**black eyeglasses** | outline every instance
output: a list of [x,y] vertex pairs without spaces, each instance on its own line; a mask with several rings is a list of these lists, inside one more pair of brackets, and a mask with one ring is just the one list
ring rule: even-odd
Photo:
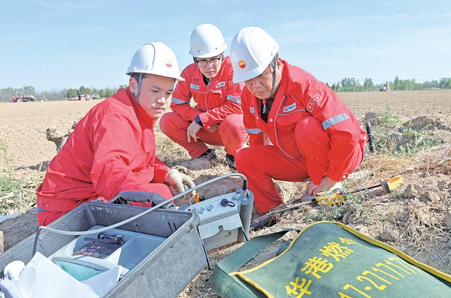
[[196,60],[196,62],[199,66],[204,67],[205,67],[210,64],[215,65],[217,65],[220,61],[222,57],[220,56],[218,56],[213,58],[207,59]]

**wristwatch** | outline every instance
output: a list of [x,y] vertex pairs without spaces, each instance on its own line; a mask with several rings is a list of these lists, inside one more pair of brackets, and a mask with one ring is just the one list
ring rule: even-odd
[[201,120],[199,115],[196,116],[194,121],[198,124],[203,127],[203,124]]

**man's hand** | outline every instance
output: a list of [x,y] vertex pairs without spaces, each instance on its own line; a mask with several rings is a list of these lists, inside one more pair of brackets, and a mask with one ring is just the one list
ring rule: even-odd
[[219,123],[214,125],[208,130],[206,130],[212,133],[217,131],[219,127]]
[[[181,173],[175,169],[172,169],[167,172],[165,180],[167,183],[171,185],[171,190],[173,191],[173,195],[176,195],[185,191],[185,189],[184,185],[186,185],[190,188],[196,187],[194,183],[190,177],[182,173]],[[194,190],[184,197],[184,199],[188,200],[195,196],[195,192]]]
[[187,129],[187,139],[190,143],[192,138],[195,141],[197,141],[197,133],[202,127],[202,126],[193,121],[189,126]]
[[306,194],[315,196],[317,193],[323,191],[324,188],[330,189],[339,181],[335,181],[326,176],[324,176],[318,185],[314,184],[313,181],[310,181],[307,186],[306,190]]

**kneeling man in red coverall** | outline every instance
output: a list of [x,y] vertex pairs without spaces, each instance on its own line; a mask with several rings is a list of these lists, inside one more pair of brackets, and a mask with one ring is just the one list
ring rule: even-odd
[[308,73],[278,57],[279,44],[266,32],[259,27],[245,27],[234,38],[231,45],[231,60],[234,71],[233,82],[244,82],[246,87],[241,94],[244,124],[249,135],[250,147],[241,149],[236,156],[237,170],[248,178],[250,190],[254,193],[257,212],[264,213],[283,203],[272,179],[297,182],[304,181],[310,178],[306,191],[307,195],[314,195],[326,188],[331,189],[358,167],[363,160],[365,143],[368,138],[359,121],[331,89]]
[[[241,105],[241,93],[244,83],[233,84],[233,71],[229,57],[224,57],[224,51],[227,47],[221,32],[216,26],[209,24],[202,24],[194,29],[190,38],[191,49],[189,52],[193,57],[194,62],[186,67],[180,75],[186,80],[178,84],[174,92],[171,105],[172,113],[166,113],[160,121],[160,128],[168,137],[186,149],[192,158],[203,157],[213,160],[220,161],[213,149],[209,149],[206,144],[217,146],[224,146],[226,153],[225,160],[229,167],[235,170],[235,158],[236,154],[248,137],[244,126]],[[196,105],[189,105],[192,97]]]
[[156,146],[154,132],[154,125],[158,118],[162,116],[168,105],[176,81],[183,81],[180,75],[176,58],[172,50],[162,43],[156,42],[143,45],[135,54],[127,71],[130,76],[129,85],[126,89],[121,89],[114,95],[93,107],[76,126],[63,147],[48,166],[44,181],[37,190],[38,225],[47,225],[79,205],[97,199],[109,201],[121,192],[129,190],[155,192],[168,199],[173,196],[171,188],[177,193],[184,192],[184,185],[191,187],[195,186],[190,177],[166,166],[155,155]]

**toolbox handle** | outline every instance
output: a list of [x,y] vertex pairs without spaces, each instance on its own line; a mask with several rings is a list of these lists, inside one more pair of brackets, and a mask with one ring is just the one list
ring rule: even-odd
[[[110,203],[123,204],[130,204],[130,202],[142,203],[151,202],[152,207],[168,200],[159,194],[158,193],[142,191],[123,191],[111,200]],[[168,209],[175,209],[175,205],[171,201],[171,203],[166,204],[161,208]]]

